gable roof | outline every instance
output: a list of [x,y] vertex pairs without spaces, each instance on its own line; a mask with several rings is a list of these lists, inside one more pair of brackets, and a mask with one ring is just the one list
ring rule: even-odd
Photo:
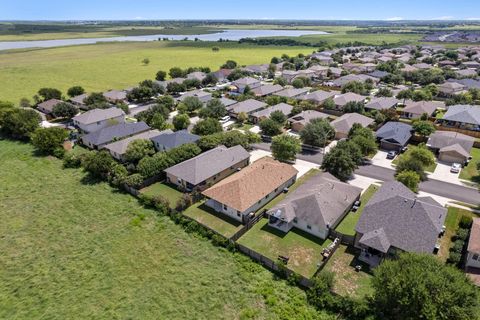
[[383,184],[366,205],[355,228],[356,232],[362,234],[359,243],[371,247],[380,251],[386,253],[391,246],[408,252],[431,253],[433,250],[446,217],[447,210],[439,204],[431,201],[424,201],[399,182],[395,181],[390,181]]
[[156,146],[158,145],[163,146],[164,150],[169,150],[176,147],[189,143],[193,143],[200,139],[200,136],[189,133],[187,130],[179,130],[181,131],[171,132],[165,133],[154,137],[150,139]]
[[52,113],[53,112],[53,108],[57,105],[64,102],[64,101],[57,99],[50,99],[48,100],[38,104],[37,107],[42,109],[48,112],[48,113]]
[[380,110],[389,109],[395,107],[400,101],[397,99],[393,97],[375,97],[377,98],[373,98],[370,102],[365,105],[365,109],[371,109]]
[[337,91],[327,91],[319,90],[306,94],[299,98],[302,100],[306,100],[313,101],[318,103],[322,103],[326,100],[330,98],[331,98],[340,93]]
[[263,117],[269,117],[271,113],[275,111],[279,111],[283,113],[284,115],[288,116],[291,112],[293,108],[294,107],[290,105],[285,103],[280,103],[278,104],[256,112],[251,115],[258,118]]
[[125,113],[120,108],[114,107],[106,109],[93,109],[81,114],[74,117],[73,120],[86,125],[89,124],[95,123],[99,121],[103,121],[107,120],[121,116],[125,116]]
[[212,96],[212,94],[208,92],[201,90],[191,90],[193,91],[188,91],[181,95],[178,99],[179,101],[183,101],[185,98],[190,97],[205,98],[211,98]]
[[296,218],[307,222],[308,224],[318,226],[322,229],[333,227],[344,214],[352,205],[355,200],[360,196],[361,189],[340,181],[328,173],[321,172],[306,181],[273,208],[269,210],[268,214],[289,222]]
[[411,137],[412,126],[404,123],[391,121],[382,126],[376,133],[376,137],[380,139],[385,140],[391,141],[401,144],[399,145],[404,145]]
[[221,98],[219,98],[220,102],[226,107],[232,106],[233,105],[237,103],[239,103],[235,100],[223,97]]
[[438,108],[445,108],[445,102],[439,101],[411,101],[411,100],[406,102],[406,106],[404,107],[403,112],[421,115],[426,112],[430,117]]
[[247,99],[249,100],[242,101],[238,103],[231,105],[232,106],[228,109],[238,114],[242,112],[249,113],[262,109],[269,105],[265,103],[257,100],[251,99]]
[[293,166],[277,161],[270,157],[265,157],[256,161],[251,165],[228,177],[203,192],[203,195],[236,210],[243,212],[251,207],[256,203],[297,175],[298,171]]
[[342,106],[346,105],[349,102],[361,102],[365,101],[366,97],[355,93],[349,92],[348,93],[342,94],[339,95],[334,98],[335,105],[344,107]]
[[85,94],[78,95],[70,98],[69,100],[74,103],[82,105],[83,103],[84,105],[84,101],[89,95],[87,93],[83,93]]
[[125,91],[115,90],[111,90],[104,93],[103,94],[104,97],[109,100],[116,101],[121,100],[125,100],[127,96],[127,94]]
[[467,251],[473,253],[480,254],[480,218],[473,218],[473,221],[471,229],[470,236],[468,244]]
[[307,93],[309,90],[305,88],[288,88],[274,93],[274,95],[290,98],[296,97],[303,94]]
[[105,149],[107,149],[114,153],[121,155],[125,154],[127,150],[129,144],[134,141],[143,139],[145,140],[149,140],[154,137],[163,133],[158,130],[154,129],[155,130],[151,130],[131,136],[122,140],[110,143],[105,146]]
[[144,122],[137,122],[133,123],[123,123],[115,125],[110,126],[100,130],[87,134],[82,137],[82,141],[86,144],[101,145],[112,141],[116,138],[122,138],[126,137],[142,132],[149,130],[151,128]]
[[288,119],[289,122],[294,123],[299,123],[306,124],[312,120],[313,119],[321,118],[322,119],[330,117],[328,116],[330,115],[314,110],[305,110],[300,113],[295,115]]
[[445,114],[442,119],[444,120],[451,121],[460,122],[469,124],[480,125],[480,106],[466,105],[453,105],[448,108],[448,110]]
[[246,86],[249,85],[256,84],[260,82],[259,80],[251,77],[246,77],[233,81],[233,83],[231,84],[236,85]]
[[436,131],[430,135],[427,142],[427,146],[435,149],[440,149],[457,144],[461,146],[468,154],[474,145],[475,138],[459,133],[451,131]]
[[244,160],[249,159],[250,155],[244,148],[239,145],[229,148],[224,146],[220,146],[205,152],[193,158],[166,169],[165,172],[173,175],[193,185],[197,185],[211,177],[236,164]]
[[271,94],[282,90],[284,88],[280,85],[276,84],[275,85],[267,84],[268,85],[263,85],[258,87],[251,90],[252,92],[253,93],[258,96],[263,96]]
[[336,132],[347,133],[348,133],[355,123],[357,123],[363,126],[363,127],[367,127],[373,123],[375,119],[372,119],[363,115],[356,113],[346,113],[338,118],[331,122],[331,124],[334,128]]

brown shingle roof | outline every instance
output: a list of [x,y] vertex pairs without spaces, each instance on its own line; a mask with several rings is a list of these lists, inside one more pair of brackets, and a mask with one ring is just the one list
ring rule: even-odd
[[298,171],[293,166],[279,162],[269,157],[265,157],[258,160],[249,166],[216,184],[202,193],[207,197],[213,199],[234,209],[243,212],[249,208],[289,180],[297,175]]
[[474,218],[471,230],[470,237],[468,245],[468,252],[470,252],[480,254],[480,218]]

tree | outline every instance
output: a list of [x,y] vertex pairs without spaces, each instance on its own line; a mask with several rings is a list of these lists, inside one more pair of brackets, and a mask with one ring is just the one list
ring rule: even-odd
[[240,112],[237,116],[237,122],[241,124],[245,123],[248,119],[248,115],[244,112]]
[[145,58],[142,60],[142,64],[147,65],[150,63],[150,59],[149,58]]
[[59,117],[71,119],[72,118],[78,113],[78,108],[70,103],[62,102],[63,103],[59,103],[53,107],[52,112],[55,117]]
[[351,177],[358,164],[361,159],[361,152],[359,148],[350,141],[346,142],[340,142],[327,153],[324,158],[321,168],[327,171],[339,179],[345,181]]
[[178,114],[173,118],[172,123],[176,131],[181,130],[187,129],[190,124],[190,119],[188,115],[184,114]]
[[159,70],[156,74],[155,79],[158,81],[165,81],[167,73],[165,71],[161,70]]
[[175,82],[169,82],[167,85],[167,91],[172,94],[178,94],[178,93],[186,91],[186,86],[185,88],[184,84]]
[[390,260],[388,259],[375,269],[372,285],[374,289],[373,300],[373,306],[380,319],[446,319],[473,319],[477,318],[478,294],[476,289],[468,278],[459,270],[445,264],[432,255],[405,253],[400,255],[399,259]]
[[99,105],[97,104],[107,103],[107,99],[102,95],[104,94],[97,92],[95,92],[90,94],[84,99],[84,103],[88,106]]
[[324,147],[327,143],[327,142],[335,137],[335,130],[326,119],[313,119],[308,123],[304,127],[300,132],[300,138],[304,144],[306,144],[318,147]]
[[60,100],[62,95],[61,91],[57,89],[53,88],[42,88],[38,91],[38,95],[42,97],[44,102],[45,101],[52,99],[56,99]]
[[221,51],[220,50],[220,48],[216,46],[214,46],[213,48],[212,46],[212,51],[215,52]]
[[52,155],[59,149],[63,151],[63,144],[65,140],[68,136],[68,132],[64,128],[52,127],[50,128],[39,128],[35,130],[31,137],[32,144],[42,153]]
[[21,98],[19,102],[20,109],[21,108],[30,108],[32,106],[29,99],[25,98]]
[[211,118],[206,118],[208,119],[201,120],[195,124],[192,130],[192,133],[199,135],[207,135],[223,131],[223,130],[222,126],[218,120]]
[[186,74],[181,68],[177,67],[173,67],[169,70],[169,74],[171,78],[181,78],[185,76]]
[[124,177],[123,182],[130,187],[137,189],[141,186],[144,180],[144,178],[141,174],[137,173]]
[[393,92],[390,89],[386,88],[380,88],[376,94],[376,97],[391,97],[393,96]]
[[190,96],[183,98],[182,102],[186,107],[187,112],[191,113],[201,108],[202,108],[203,104],[198,97]]
[[5,107],[0,110],[0,128],[1,132],[14,137],[24,139],[29,138],[32,133],[38,128],[41,121],[40,115],[35,111],[31,109],[17,109]]
[[80,86],[71,86],[67,91],[68,96],[73,97],[84,94],[85,92],[84,88]]
[[429,121],[419,120],[420,121],[415,121],[412,126],[415,132],[420,135],[424,137],[428,136],[433,133],[434,133],[436,129],[435,128],[433,124]]
[[132,89],[127,95],[127,99],[130,101],[140,102],[141,103],[146,102],[152,99],[152,98],[155,94],[153,89],[149,87],[145,86],[140,86]]
[[277,122],[270,118],[267,118],[260,121],[259,126],[261,130],[264,135],[273,136],[275,136],[282,133],[282,126]]
[[152,128],[155,129],[163,131],[163,130],[170,129],[171,127],[171,125],[165,121],[165,119],[161,113],[154,113],[152,117],[147,124]]
[[139,83],[139,87],[146,87],[151,89],[154,95],[161,94],[165,93],[165,89],[163,86],[153,80],[147,79],[145,80],[144,80]]
[[183,85],[185,86],[187,90],[193,88],[199,88],[202,86],[202,82],[199,80],[195,78],[188,78],[183,81]]
[[227,113],[226,107],[223,104],[220,99],[212,99],[207,103],[206,107],[202,108],[199,112],[199,117],[202,118],[214,118],[218,119],[225,116]]
[[202,81],[202,85],[204,86],[215,85],[218,81],[217,77],[212,73],[208,73]]
[[237,67],[237,63],[235,61],[231,60],[228,60],[219,68],[224,69],[235,69]]
[[396,175],[396,180],[400,182],[410,189],[410,190],[414,192],[418,192],[418,185],[420,181],[420,177],[418,173],[414,171],[406,170],[405,170]]
[[143,177],[148,178],[153,177],[159,175],[167,168],[175,164],[166,152],[159,152],[152,156],[145,157],[140,160],[137,166],[137,170]]
[[[158,114],[162,116],[163,120],[168,119],[170,114],[170,110],[168,108],[161,104],[157,104],[146,110],[141,112],[136,115],[136,119],[139,121],[143,121],[149,125],[152,126],[152,125],[154,121],[154,116]],[[159,120],[158,117],[157,120]]]
[[275,110],[277,111],[273,111],[270,115],[270,119],[271,119],[280,125],[283,126],[287,120],[287,118],[285,114],[279,110]]
[[435,163],[435,155],[423,144],[418,145],[410,147],[409,150],[399,157],[399,161],[396,168],[396,173],[399,174],[404,171],[415,171],[420,177],[422,181],[426,180],[426,176],[425,169]]
[[323,108],[327,110],[332,110],[336,108],[336,105],[333,99],[331,98],[329,98],[323,102]]
[[169,150],[167,153],[171,160],[173,162],[176,164],[192,158],[196,156],[201,153],[201,149],[194,143],[187,143],[175,148]]
[[292,86],[295,88],[303,88],[305,85],[301,78],[297,78],[292,81]]
[[343,111],[346,113],[356,113],[363,114],[365,111],[364,107],[365,107],[364,103],[363,102],[355,101],[348,101],[343,107]]
[[147,156],[154,155],[155,151],[153,144],[151,140],[143,139],[138,139],[129,143],[125,155],[125,160],[131,163],[135,164],[143,158]]
[[108,151],[103,150],[101,151],[91,151],[85,155],[82,161],[82,165],[85,171],[89,172],[93,176],[99,178],[107,178],[113,169],[116,164],[115,160],[112,157]]
[[351,92],[356,93],[362,95],[368,95],[369,91],[367,87],[364,83],[357,81],[353,81],[346,83],[342,88],[342,93],[346,93]]
[[287,135],[280,135],[273,137],[271,147],[272,153],[274,158],[280,161],[288,162],[295,161],[297,152],[298,154],[301,150],[301,143],[299,139],[293,136]]

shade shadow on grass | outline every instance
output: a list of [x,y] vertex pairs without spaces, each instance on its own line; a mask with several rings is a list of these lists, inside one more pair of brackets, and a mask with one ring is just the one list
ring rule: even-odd
[[217,212],[211,208],[209,207],[204,203],[199,206],[198,205],[198,209],[203,211],[208,214],[210,214],[223,221],[224,222],[228,223],[236,227],[240,226],[241,224],[240,222],[225,215]]
[[294,227],[289,231],[286,233],[282,231],[268,225],[268,223],[267,222],[260,230],[271,233],[272,234],[282,239],[290,233],[293,233],[297,235],[315,243],[321,246],[323,246],[323,245],[327,239],[322,239],[306,232],[295,227]]
[[363,272],[373,276],[373,272],[368,264],[365,263],[361,261],[357,258],[360,253],[360,250],[350,246],[348,246],[345,251],[346,254],[349,254],[353,256],[353,259],[350,261],[349,266],[353,268],[354,268],[359,265],[362,267],[361,272]]

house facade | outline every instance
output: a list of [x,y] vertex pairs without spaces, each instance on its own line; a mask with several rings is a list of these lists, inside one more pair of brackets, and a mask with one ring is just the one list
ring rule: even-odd
[[125,113],[121,109],[114,107],[106,109],[95,109],[91,110],[79,115],[75,116],[72,120],[75,126],[84,132],[88,133],[100,130],[112,125],[120,124],[121,123],[125,123]]

